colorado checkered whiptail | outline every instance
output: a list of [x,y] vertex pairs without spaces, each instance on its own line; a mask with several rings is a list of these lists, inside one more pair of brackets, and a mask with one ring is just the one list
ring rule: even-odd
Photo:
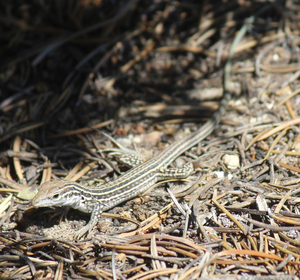
[[172,144],[159,154],[143,163],[139,162],[134,167],[117,178],[107,183],[98,185],[91,187],[86,187],[76,182],[60,180],[56,180],[44,183],[39,189],[31,204],[36,207],[63,206],[68,206],[86,213],[91,213],[91,217],[89,223],[77,232],[76,237],[79,238],[91,230],[96,224],[101,215],[102,211],[105,211],[144,192],[158,181],[171,178],[185,178],[191,174],[193,167],[191,163],[185,164],[182,169],[167,168],[169,164],[173,161],[180,155],[197,144],[211,133],[215,128],[226,111],[228,103],[231,97],[230,88],[230,79],[231,61],[234,51],[235,46],[240,42],[245,33],[250,21],[242,27],[232,44],[224,71],[224,93],[218,109],[213,115],[211,119],[204,124],[200,129],[190,134],[184,138]]

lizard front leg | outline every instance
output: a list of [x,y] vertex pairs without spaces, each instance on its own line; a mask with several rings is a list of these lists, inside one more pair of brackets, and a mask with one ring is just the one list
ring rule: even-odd
[[82,228],[75,233],[74,238],[77,239],[81,238],[83,236],[87,233],[89,234],[90,232],[98,222],[102,214],[103,210],[103,204],[99,202],[95,201],[91,202],[95,205],[93,209],[92,209],[90,221]]

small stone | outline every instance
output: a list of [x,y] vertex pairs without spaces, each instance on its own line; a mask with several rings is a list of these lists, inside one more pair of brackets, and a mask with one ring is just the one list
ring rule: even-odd
[[140,134],[145,134],[146,132],[146,131],[142,126],[138,124],[138,126],[137,124],[135,128],[137,133]]
[[300,143],[297,143],[295,147],[295,151],[298,152],[300,152]]
[[239,156],[237,155],[231,155],[227,154],[223,156],[223,160],[225,165],[226,165],[228,169],[236,169],[240,167],[240,165]]
[[224,178],[224,172],[222,171],[216,171],[212,174],[214,174],[219,178]]
[[152,145],[156,145],[159,141],[162,135],[162,133],[158,131],[153,131],[146,135],[145,142],[147,143],[151,143]]
[[286,96],[292,93],[292,91],[290,87],[291,86],[288,86],[281,88],[276,91],[275,94],[278,96]]
[[174,129],[171,127],[167,127],[166,130],[166,134],[169,135],[174,135],[175,133]]

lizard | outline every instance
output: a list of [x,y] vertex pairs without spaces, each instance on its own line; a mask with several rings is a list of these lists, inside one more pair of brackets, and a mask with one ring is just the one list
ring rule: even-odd
[[232,43],[224,69],[223,96],[217,109],[209,120],[199,129],[194,132],[175,142],[157,155],[144,162],[138,159],[134,160],[131,159],[126,162],[133,167],[117,178],[106,183],[88,187],[76,182],[64,180],[56,180],[47,182],[41,185],[37,193],[31,202],[34,207],[57,207],[68,206],[86,213],[91,213],[91,217],[89,222],[75,234],[75,238],[79,238],[89,232],[97,223],[103,211],[106,211],[123,202],[133,198],[144,192],[157,182],[166,179],[185,178],[193,172],[193,166],[190,162],[186,164],[181,168],[168,168],[169,164],[186,151],[193,147],[208,136],[216,128],[227,109],[228,104],[231,99],[231,83],[230,79],[231,69],[231,63],[235,47],[241,40],[246,32],[248,26],[255,19],[251,16],[238,33]]

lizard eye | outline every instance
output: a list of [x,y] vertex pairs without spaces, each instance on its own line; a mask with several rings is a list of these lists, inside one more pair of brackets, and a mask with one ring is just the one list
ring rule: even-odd
[[53,199],[58,199],[59,198],[59,194],[54,194],[53,197]]

